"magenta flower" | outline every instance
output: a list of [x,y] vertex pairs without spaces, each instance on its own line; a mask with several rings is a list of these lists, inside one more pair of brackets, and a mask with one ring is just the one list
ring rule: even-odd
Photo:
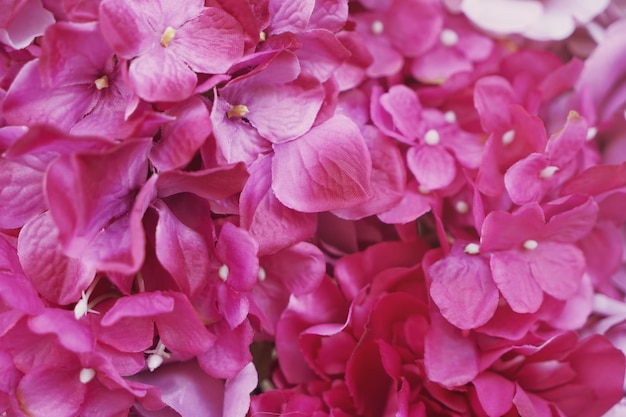
[[40,58],[29,62],[23,67],[9,89],[3,105],[4,116],[8,123],[16,125],[28,125],[40,123],[50,124],[60,129],[77,134],[101,135],[116,138],[126,137],[134,131],[141,120],[129,120],[126,114],[133,95],[132,90],[127,86],[113,52],[102,37],[99,26],[95,23],[78,24],[65,22],[61,22],[50,26],[47,30]]
[[160,1],[156,3],[136,2],[130,3],[119,0],[103,0],[100,6],[100,22],[104,37],[118,57],[130,61],[128,75],[133,88],[139,97],[148,101],[179,101],[189,97],[194,91],[197,81],[196,73],[217,74],[226,72],[231,65],[242,56],[244,42],[243,31],[239,23],[230,15],[217,7],[204,7],[204,1],[187,2],[183,5],[167,0]]

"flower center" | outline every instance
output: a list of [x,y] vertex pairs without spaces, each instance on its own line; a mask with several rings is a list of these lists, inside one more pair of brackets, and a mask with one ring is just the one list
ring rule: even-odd
[[459,40],[459,38],[458,34],[454,31],[450,29],[443,29],[440,35],[440,41],[443,45],[447,47],[451,47],[457,44]]
[[146,364],[151,373],[156,369],[163,363],[165,358],[169,358],[170,354],[165,351],[166,347],[160,339],[155,349],[146,351],[144,352],[151,355],[146,359]]
[[229,118],[238,117],[242,117],[248,114],[249,110],[246,105],[238,104],[240,105],[235,105],[230,108],[227,112],[228,119]]
[[559,169],[557,166],[548,166],[546,167],[540,171],[539,177],[543,179],[547,179],[552,177]]
[[480,250],[480,248],[478,244],[476,243],[470,243],[465,246],[464,251],[467,254],[471,255],[475,255],[479,254]]
[[450,110],[444,113],[444,119],[449,123],[454,123],[457,121],[457,117],[455,112],[451,110]]
[[263,267],[259,267],[258,276],[258,281],[261,282],[265,281],[267,277],[265,269]]
[[97,89],[100,90],[110,87],[109,86],[108,76],[104,75],[103,76],[95,80],[94,83]]
[[505,132],[502,137],[502,142],[504,145],[508,145],[514,141],[515,137],[515,131],[513,130],[509,130]]
[[267,36],[265,32],[263,31],[262,30],[259,34],[259,41],[262,42],[266,40]]
[[597,134],[598,130],[596,127],[592,126],[593,127],[589,127],[587,131],[586,138],[589,141],[593,140]]
[[523,244],[523,247],[527,250],[534,250],[538,247],[538,243],[536,240],[528,239],[530,240],[526,240]]
[[434,146],[440,143],[440,136],[437,130],[433,129],[430,129],[425,133],[424,140],[427,145]]
[[89,368],[84,368],[80,370],[79,378],[80,382],[84,384],[86,384],[90,382],[95,377],[96,373],[95,369]]
[[458,213],[463,214],[465,214],[469,212],[469,207],[468,203],[462,200],[459,200],[455,205],[455,209]]
[[168,47],[174,38],[175,36],[176,31],[170,26],[168,26],[165,30],[161,37],[160,42],[160,44],[164,47]]
[[74,316],[76,320],[78,320],[85,316],[89,312],[99,314],[99,312],[92,309],[95,304],[88,301],[90,297],[98,283],[99,279],[98,276],[86,290],[82,292],[81,298],[76,304],[74,308]]
[[375,20],[371,25],[371,32],[375,35],[380,35],[382,34],[384,30],[384,26],[383,22],[379,20]]
[[220,267],[218,270],[218,275],[221,280],[225,282],[226,282],[227,279],[229,275],[229,269],[228,265],[224,264],[220,266]]

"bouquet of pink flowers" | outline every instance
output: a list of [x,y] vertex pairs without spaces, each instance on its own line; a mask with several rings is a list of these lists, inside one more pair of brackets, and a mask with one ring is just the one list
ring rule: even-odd
[[619,0],[62,0],[0,0],[0,416],[5,417],[309,417],[619,417],[625,415],[626,275],[626,2]]

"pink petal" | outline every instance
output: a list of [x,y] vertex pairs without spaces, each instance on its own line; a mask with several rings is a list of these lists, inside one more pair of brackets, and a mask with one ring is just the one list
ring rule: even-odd
[[460,330],[452,326],[440,314],[430,311],[431,324],[425,338],[425,350],[424,361],[428,378],[433,381],[446,386],[456,386],[463,385],[473,380],[478,373],[479,359],[477,349],[472,340],[462,335]]
[[450,254],[430,267],[428,273],[433,279],[429,290],[433,300],[439,308],[443,316],[452,324],[462,329],[469,329],[479,327],[491,319],[497,309],[499,298],[499,294],[491,276],[487,260],[478,255],[470,255],[463,253],[464,244],[454,244]]
[[303,32],[306,27],[313,12],[315,1],[309,0],[303,0],[285,3],[279,0],[269,0],[269,11],[272,18],[272,33],[280,33],[288,31],[295,33]]
[[154,144],[150,151],[150,158],[157,169],[161,172],[178,168],[182,168],[189,163],[211,132],[211,123],[208,110],[205,104],[197,96],[192,98],[165,112],[177,118],[173,122],[165,124],[162,128],[160,141]]
[[[508,111],[501,111],[515,102],[513,89],[508,82],[504,78],[497,76],[486,76],[477,81],[474,92],[474,102],[480,116],[482,126],[486,132],[506,132],[510,127],[510,117]],[[477,3],[481,0],[477,0],[473,3]]]
[[22,226],[32,218],[46,209],[46,204],[40,197],[43,191],[43,172],[38,169],[34,169],[25,165],[2,158],[0,161],[0,198],[3,202],[3,208],[0,212],[0,228],[9,229],[18,228]]
[[79,353],[82,352],[90,352],[94,350],[96,340],[89,327],[85,322],[76,320],[72,311],[51,308],[47,308],[43,313],[29,319],[28,324],[30,330],[39,335],[52,334],[56,335],[61,345],[70,351]]
[[397,205],[386,211],[378,214],[379,219],[384,223],[393,224],[404,224],[410,222],[431,211],[432,204],[434,204],[436,200],[432,193],[424,194],[420,191],[416,181],[410,181],[407,186],[403,197]]
[[233,378],[227,380],[225,384],[224,401],[224,410],[223,417],[244,417],[248,412],[250,404],[251,393],[257,385],[258,381],[258,375],[253,363],[249,363]]
[[80,383],[78,369],[50,368],[35,368],[24,376],[18,385],[16,394],[20,399],[20,406],[27,415],[35,417],[46,416],[54,417],[77,416],[84,398],[87,385]]
[[248,172],[244,163],[240,163],[197,171],[183,171],[175,170],[166,172],[159,174],[157,182],[158,197],[163,199],[182,192],[192,193],[207,200],[218,200],[227,198],[241,191],[248,178]]
[[499,1],[495,0],[464,0],[462,4],[462,10],[471,21],[484,29],[500,33],[510,33],[519,32],[539,19],[543,11],[542,3],[538,2],[520,2],[512,0]]
[[438,4],[427,0],[395,0],[387,11],[386,28],[386,32],[395,48],[399,50],[402,54],[408,57],[415,57],[427,51],[438,39],[443,20],[442,14]]
[[151,205],[158,213],[158,221],[156,226],[155,249],[160,264],[169,272],[181,291],[190,296],[194,294],[205,285],[209,277],[209,247],[204,237],[197,231],[187,226],[177,218],[163,201],[157,200]]
[[47,29],[42,46],[42,51],[39,66],[43,86],[47,88],[56,88],[69,85],[78,84],[92,85],[97,78],[103,75],[98,73],[105,70],[108,64],[112,64],[113,52],[106,43],[96,23],[77,24],[68,22],[58,22]]
[[332,32],[322,29],[314,29],[303,33],[298,37],[303,46],[295,52],[298,57],[303,71],[312,76],[321,82],[326,82],[334,73],[349,57],[350,53],[342,44]]
[[371,184],[374,197],[371,201],[355,207],[334,211],[337,216],[347,219],[355,219],[362,218],[388,210],[396,207],[404,195],[406,180],[406,171],[401,154],[397,145],[389,138],[383,136],[378,129],[366,125],[362,131],[372,159],[372,169]]
[[380,96],[380,105],[385,112],[378,110],[377,103],[372,102],[372,118],[377,126],[383,130],[383,133],[390,134],[395,138],[398,134],[392,134],[395,129],[403,136],[398,139],[404,142],[411,143],[418,137],[423,130],[422,119],[422,107],[415,92],[409,88],[403,85],[397,85],[390,88],[388,92]]
[[187,64],[193,71],[214,74],[226,72],[233,63],[242,56],[244,43],[243,30],[240,25],[232,16],[220,9],[213,7],[207,7],[198,16],[185,22],[182,26],[176,29],[176,34],[172,42],[168,47],[176,56]]
[[434,84],[441,84],[454,74],[467,71],[471,71],[473,67],[472,63],[463,55],[458,51],[450,48],[440,47],[412,60],[411,66],[411,74],[418,80],[425,83]]
[[504,177],[505,186],[509,195],[514,203],[520,205],[532,202],[541,202],[547,193],[555,187],[555,177],[547,178],[541,178],[540,173],[550,165],[550,161],[545,155],[534,153],[512,165],[507,171]]
[[543,302],[543,289],[536,281],[528,263],[525,258],[516,251],[505,251],[492,253],[490,262],[493,280],[505,299],[513,310],[518,313],[533,313],[537,311]]
[[476,389],[476,393],[480,402],[482,407],[489,417],[499,417],[505,415],[511,408],[515,391],[515,384],[499,374],[487,371],[478,375],[472,382]]
[[44,34],[46,27],[54,22],[54,17],[52,13],[42,6],[42,0],[28,0],[21,2],[23,6],[17,10],[13,9],[7,25],[3,24],[0,30],[0,42],[4,43],[15,49],[22,49],[27,47],[36,37]]
[[[123,216],[129,212],[133,204],[133,193],[140,189],[147,175],[147,154],[150,141],[137,139],[125,142],[105,152],[95,152],[60,156],[48,169],[46,185],[46,195],[52,216],[59,229],[59,239],[66,252],[79,257],[86,249],[86,245],[106,228],[114,218]],[[123,231],[111,226],[114,233]]]
[[529,264],[530,271],[534,279],[544,291],[558,299],[566,300],[573,296],[578,290],[586,266],[584,256],[581,250],[573,245],[546,241],[542,241],[536,250],[530,251],[526,251],[524,256]]
[[32,314],[36,314],[43,309],[43,303],[34,287],[24,274],[15,249],[7,242],[5,238],[0,237],[0,289],[1,297],[5,305],[13,309]]
[[227,265],[229,269],[227,284],[237,291],[246,291],[251,289],[257,281],[259,266],[257,254],[258,250],[258,244],[246,230],[237,227],[231,223],[225,223],[222,227],[216,244],[215,253],[222,263]]
[[594,196],[613,189],[620,188],[626,185],[626,163],[621,165],[599,165],[591,167],[581,173],[566,183],[561,190],[561,195],[582,194]]
[[235,377],[252,359],[249,346],[252,342],[253,334],[253,330],[249,322],[246,320],[233,330],[225,321],[221,321],[211,326],[211,330],[216,337],[216,341],[208,350],[198,357],[198,363],[203,370],[212,377],[226,379]]
[[173,292],[166,293],[174,300],[174,307],[171,313],[162,314],[155,316],[155,322],[161,338],[166,346],[173,351],[187,353],[194,355],[200,355],[209,349],[215,341],[215,336],[208,332],[205,326],[188,299],[185,295]]
[[[224,390],[224,381],[210,377],[202,371],[195,361],[189,361],[164,365],[151,373],[145,372],[133,377],[144,383],[159,387],[162,401],[177,412],[166,415],[162,417],[184,416],[189,417],[228,417],[223,414]],[[161,416],[161,414],[150,414],[150,416]]]
[[95,275],[95,269],[83,265],[80,260],[67,257],[63,252],[58,239],[58,231],[49,212],[45,212],[34,218],[21,229],[18,241],[18,254],[25,274],[40,294],[47,300],[63,305],[78,301],[82,292],[89,286]]
[[428,190],[435,190],[443,188],[451,184],[456,175],[456,166],[455,159],[446,149],[440,146],[421,145],[423,146],[411,147],[407,153],[407,165],[419,183]]
[[267,256],[263,258],[263,266],[266,272],[277,278],[282,282],[289,292],[297,296],[309,293],[313,291],[320,285],[325,273],[325,267],[324,256],[318,247],[306,242],[299,242],[293,246],[285,249],[273,255]]
[[129,70],[129,78],[135,91],[140,98],[152,102],[158,101],[171,102],[181,101],[191,96],[197,83],[197,78],[195,73],[171,51],[158,45],[131,62]]
[[101,326],[112,326],[124,318],[133,317],[148,317],[156,315],[169,313],[173,311],[175,302],[171,297],[160,292],[142,293],[124,297],[118,299],[114,305],[104,315],[101,321]]
[[250,166],[250,177],[241,194],[240,203],[241,227],[246,228],[259,244],[259,255],[272,253],[295,244],[312,236],[317,225],[317,219],[315,215],[307,213],[300,213],[285,206],[279,201],[271,190],[271,157],[260,158],[255,164]]
[[123,0],[103,0],[100,6],[99,21],[102,32],[106,40],[116,54],[125,59],[131,59],[145,52],[155,45],[160,35],[155,31],[163,28],[163,18],[154,4],[148,1],[137,1],[130,3]]
[[[275,146],[275,156],[272,162],[273,189],[278,199],[287,206],[296,210],[306,212],[316,212],[339,209],[362,203],[370,199],[371,158],[357,126],[343,116],[335,116],[323,124],[316,126],[297,140],[281,144]],[[332,142],[328,142],[328,138],[332,138]]]

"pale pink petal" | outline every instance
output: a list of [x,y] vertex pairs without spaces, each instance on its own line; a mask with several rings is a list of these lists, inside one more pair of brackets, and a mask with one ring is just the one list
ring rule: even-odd
[[532,202],[541,202],[545,196],[555,185],[555,176],[544,178],[541,177],[541,172],[550,165],[550,161],[545,155],[534,153],[512,165],[507,171],[504,177],[505,186],[508,193],[514,203],[521,205]]
[[254,364],[249,363],[233,378],[228,379],[225,384],[224,401],[224,412],[222,417],[244,417],[248,412],[250,404],[251,393],[257,385],[258,381],[258,376]]
[[512,33],[521,31],[538,20],[541,16],[543,9],[541,2],[535,1],[495,0],[464,0],[461,7],[466,16],[474,23],[484,29],[499,33]]
[[273,189],[278,199],[284,204],[296,210],[306,212],[318,212],[343,208],[362,203],[370,199],[371,158],[358,127],[343,116],[335,116],[326,122],[313,128],[297,140],[281,144],[275,146],[275,154],[272,164]]
[[53,14],[42,6],[42,0],[28,0],[23,2],[22,6],[15,14],[11,13],[10,20],[6,26],[2,25],[0,29],[0,42],[4,43],[15,49],[22,49],[27,47],[36,37],[44,34],[46,27],[55,21]]

